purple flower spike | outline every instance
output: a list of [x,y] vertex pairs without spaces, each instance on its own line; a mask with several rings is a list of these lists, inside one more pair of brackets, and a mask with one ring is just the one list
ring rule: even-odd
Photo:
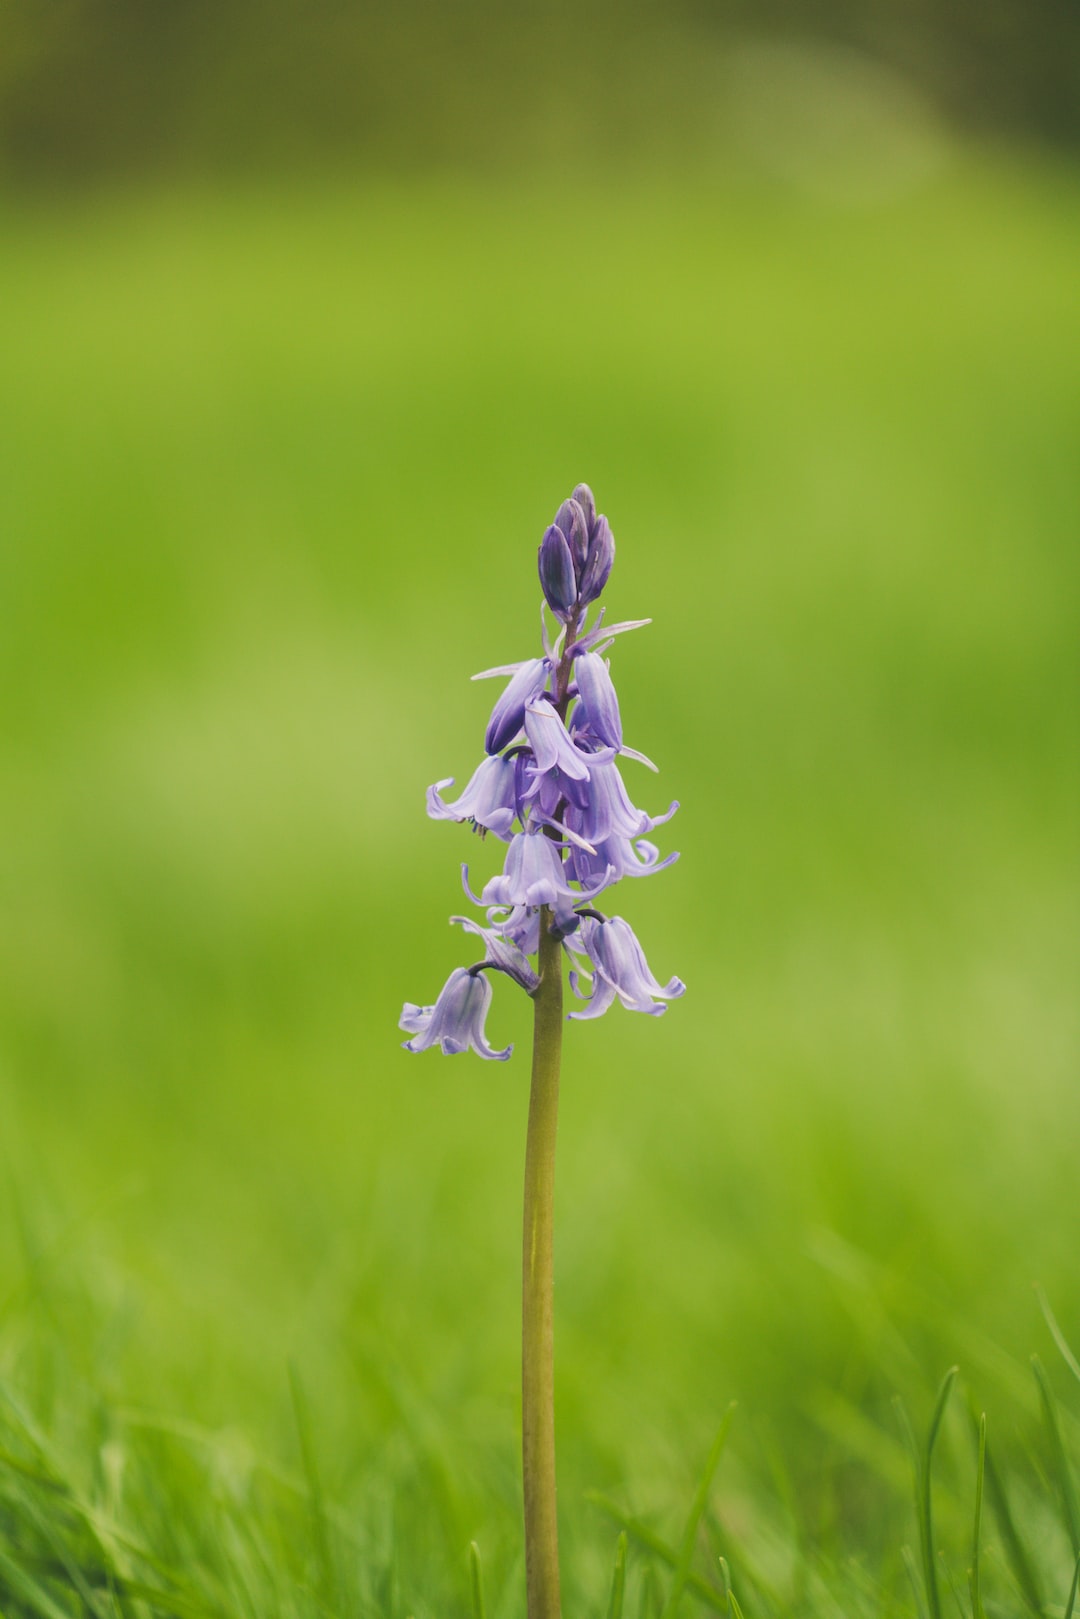
[[660,1016],[666,1009],[665,1002],[683,996],[686,986],[676,977],[672,977],[666,986],[661,987],[650,970],[640,944],[630,926],[620,916],[605,920],[582,917],[574,949],[582,948],[595,969],[591,991],[587,995],[579,988],[580,974],[571,973],[573,991],[590,1001],[585,1010],[573,1012],[568,1016],[582,1021],[603,1015],[617,997],[628,1010]]
[[541,585],[548,604],[557,617],[566,622],[572,616],[577,598],[577,584],[575,568],[568,541],[561,527],[552,524],[546,531],[538,553],[538,567]]
[[618,700],[607,664],[599,654],[585,651],[576,658],[574,667],[581,707],[589,730],[599,741],[617,750],[622,748],[622,728]]
[[515,739],[522,728],[526,704],[542,691],[547,680],[548,664],[546,658],[538,658],[516,666],[507,666],[498,670],[486,671],[472,678],[479,679],[500,673],[512,672],[512,678],[493,708],[485,736],[485,750],[489,755],[498,753]]
[[413,1053],[425,1050],[437,1043],[444,1054],[460,1054],[472,1048],[484,1059],[506,1061],[511,1054],[512,1046],[496,1052],[487,1044],[483,1025],[493,995],[491,985],[481,972],[456,967],[451,973],[434,1006],[424,1007],[406,1002],[398,1026],[413,1037],[403,1044],[405,1049]]
[[[485,670],[473,678],[505,677],[506,683],[491,712],[484,737],[485,756],[456,800],[443,797],[454,778],[440,780],[427,789],[427,812],[434,819],[464,822],[505,842],[503,869],[473,894],[466,865],[461,872],[468,899],[487,913],[483,922],[452,918],[477,938],[483,960],[452,973],[434,1006],[405,1005],[401,1020],[410,1052],[436,1045],[449,1054],[474,1049],[487,1059],[504,1060],[511,1052],[491,1050],[483,1026],[493,989],[486,973],[498,971],[534,997],[541,1011],[554,990],[535,960],[556,940],[576,962],[570,983],[585,982],[587,1006],[573,1016],[595,1019],[615,1002],[655,1015],[684,990],[678,978],[662,987],[655,981],[629,925],[617,917],[609,922],[589,908],[600,893],[625,877],[648,876],[673,864],[646,836],[676,813],[677,802],[655,817],[631,803],[616,760],[632,756],[656,770],[645,756],[624,745],[620,706],[606,656],[616,637],[649,622],[648,618],[605,624],[605,606],[588,611],[607,583],[614,557],[614,539],[588,485],[580,483],[561,505],[538,546],[542,656]],[[555,635],[550,614],[560,623]]]
[[517,774],[516,761],[510,758],[488,756],[478,766],[462,794],[454,803],[446,804],[441,796],[442,789],[453,784],[454,778],[441,780],[427,789],[427,814],[434,819],[469,821],[507,842],[512,834],[512,824],[518,811]]

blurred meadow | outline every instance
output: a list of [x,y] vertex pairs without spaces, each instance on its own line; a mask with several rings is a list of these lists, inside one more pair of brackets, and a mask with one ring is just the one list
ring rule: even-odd
[[[712,1439],[731,1400],[739,1404],[701,1524],[682,1612],[727,1611],[720,1555],[746,1616],[968,1615],[979,1412],[991,1447],[980,1552],[984,1614],[1065,1613],[1079,1542],[1080,1388],[1038,1305],[1036,1281],[1079,1353],[1076,530],[1080,490],[1080,169],[1063,131],[973,128],[909,76],[778,32],[727,54],[722,128],[702,150],[651,110],[633,154],[539,143],[502,164],[357,155],[148,167],[40,174],[10,134],[0,217],[0,1164],[0,1615],[439,1616],[470,1613],[467,1545],[478,1541],[490,1619],[523,1612],[518,1441],[520,1207],[531,1009],[510,983],[497,983],[490,1034],[518,1049],[505,1067],[400,1051],[401,1002],[430,1000],[461,954],[459,862],[485,879],[500,851],[423,814],[427,783],[472,772],[495,689],[468,676],[537,650],[536,543],[562,497],[587,479],[617,538],[609,613],[655,621],[612,649],[628,740],[660,763],[658,779],[628,763],[630,794],[652,811],[683,803],[662,839],[680,862],[619,899],[659,974],[689,984],[666,1017],[567,1026],[559,1168],[555,1368],[566,1611],[604,1612],[620,1518],[632,1519],[627,1616],[672,1619],[669,1567]],[[923,1445],[942,1374],[960,1366],[933,1459],[940,1594],[925,1573],[899,1395]]]

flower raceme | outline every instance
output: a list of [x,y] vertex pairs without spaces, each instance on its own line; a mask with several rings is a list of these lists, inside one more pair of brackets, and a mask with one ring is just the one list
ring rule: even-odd
[[404,1048],[415,1053],[437,1044],[449,1055],[473,1049],[486,1059],[506,1060],[511,1048],[495,1052],[485,1039],[484,1023],[493,993],[485,972],[501,971],[533,996],[540,981],[528,958],[539,950],[541,919],[572,961],[570,986],[587,1004],[571,1018],[595,1019],[618,1000],[627,1009],[658,1015],[685,987],[677,977],[659,985],[629,924],[594,908],[600,896],[625,876],[640,877],[666,869],[678,856],[664,857],[645,835],[671,819],[678,801],[655,817],[632,804],[616,760],[621,756],[652,763],[625,745],[618,699],[605,654],[616,636],[650,621],[605,625],[601,606],[590,629],[586,622],[611,573],[615,548],[607,518],[598,514],[589,486],[579,485],[561,506],[539,545],[538,568],[544,600],[561,627],[553,641],[541,610],[543,656],[485,670],[475,679],[509,677],[487,723],[483,758],[460,795],[451,801],[442,796],[454,778],[440,779],[426,791],[429,817],[462,822],[507,844],[503,868],[474,895],[463,866],[464,892],[485,914],[485,924],[454,917],[477,938],[484,960],[452,972],[433,1007],[405,1004],[399,1026],[411,1036]]

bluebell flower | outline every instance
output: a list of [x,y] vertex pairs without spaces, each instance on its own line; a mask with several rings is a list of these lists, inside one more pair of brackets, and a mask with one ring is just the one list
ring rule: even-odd
[[582,782],[588,781],[595,763],[602,763],[614,756],[615,748],[609,747],[592,752],[585,752],[576,746],[551,700],[542,694],[526,704],[524,719],[525,732],[534,755],[536,770],[541,773],[557,770],[565,777]]
[[512,1046],[496,1052],[486,1041],[484,1023],[492,996],[491,985],[482,972],[456,967],[451,973],[434,1006],[423,1007],[406,1002],[398,1026],[413,1037],[404,1043],[404,1049],[414,1053],[425,1050],[437,1043],[444,1054],[460,1054],[472,1048],[483,1058],[504,1061],[511,1055]]
[[639,941],[630,926],[620,917],[604,918],[582,915],[574,947],[583,951],[592,965],[591,986],[579,988],[585,975],[580,969],[571,972],[571,986],[576,994],[589,1001],[586,1009],[569,1014],[572,1019],[587,1020],[604,1014],[617,997],[627,1009],[659,1016],[666,1010],[666,1002],[685,994],[685,985],[675,976],[664,986],[660,985],[650,970]]
[[584,805],[573,799],[567,799],[563,820],[565,831],[594,848],[612,838],[634,839],[639,838],[670,820],[678,808],[678,801],[674,801],[665,813],[654,817],[632,805],[617,765],[614,761],[601,762],[590,767],[588,790]]
[[440,780],[427,789],[427,814],[434,819],[469,821],[507,842],[512,834],[512,824],[518,813],[518,772],[514,759],[506,756],[486,756],[474,773],[460,797],[452,803],[445,803],[441,795],[443,789],[454,784],[454,777]]
[[583,886],[579,893],[569,887],[570,871],[561,856],[559,845],[539,828],[517,834],[510,840],[503,872],[489,879],[478,899],[469,888],[467,866],[463,866],[463,884],[468,897],[479,905],[502,908],[556,906],[563,902],[577,903],[594,897],[612,877],[607,869],[589,887]]

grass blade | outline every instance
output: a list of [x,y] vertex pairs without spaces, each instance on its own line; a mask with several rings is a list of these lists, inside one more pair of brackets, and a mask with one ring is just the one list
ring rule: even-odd
[[729,1566],[726,1560],[722,1555],[718,1560],[723,1582],[727,1607],[734,1619],[744,1619],[743,1613],[732,1588]]
[[627,1533],[624,1529],[620,1534],[617,1543],[611,1590],[608,1608],[608,1619],[622,1619],[624,1601],[628,1539]]
[[1036,1297],[1049,1330],[1066,1364],[1076,1378],[1080,1382],[1080,1362],[1072,1351],[1058,1323],[1044,1291],[1039,1284],[1035,1284]]
[[892,1403],[904,1442],[908,1451],[914,1470],[918,1473],[920,1462],[919,1448],[906,1406],[901,1396],[897,1394],[893,1398]]
[[992,1447],[987,1443],[985,1449],[985,1478],[988,1492],[993,1504],[1007,1559],[1028,1607],[1033,1614],[1041,1615],[1043,1607],[1039,1585],[1029,1558],[1018,1533],[1004,1486],[995,1461]]
[[[608,1498],[597,1492],[587,1492],[586,1499],[610,1517],[639,1545],[669,1567],[677,1568],[679,1554],[645,1523],[627,1514]],[[698,1575],[691,1572],[686,1582],[686,1589],[715,1612],[724,1613],[728,1611],[723,1594]]]
[[927,1611],[923,1593],[923,1583],[920,1577],[917,1561],[910,1547],[905,1544],[901,1549],[901,1557],[910,1582],[918,1611],[919,1619],[927,1619]]
[[483,1592],[481,1560],[477,1542],[473,1539],[469,1546],[470,1583],[473,1614],[473,1619],[485,1619],[485,1609]]
[[980,1416],[978,1432],[978,1454],[972,1548],[972,1563],[969,1575],[973,1619],[985,1619],[981,1598],[980,1581],[981,1529],[985,1474],[986,1450],[986,1415],[984,1411]]
[[709,1490],[732,1424],[736,1401],[728,1406],[713,1442],[687,1518],[673,1581],[661,1619],[673,1619],[686,1586],[701,1521],[706,1508]]
[[290,1361],[288,1374],[303,1468],[309,1495],[313,1538],[318,1567],[319,1595],[327,1605],[333,1606],[334,1576],[329,1529],[320,1477],[317,1468],[309,1413],[306,1400],[295,1364]]
[[1035,1354],[1030,1361],[1039,1389],[1059,1483],[1067,1529],[1071,1542],[1074,1557],[1080,1557],[1080,1515],[1073,1478],[1064,1446],[1056,1402],[1048,1377],[1039,1357]]
[[49,1592],[0,1549],[0,1576],[12,1596],[26,1606],[25,1610],[36,1615],[41,1619],[71,1619],[70,1611],[55,1601]]
[[933,1543],[932,1492],[931,1481],[933,1452],[950,1393],[959,1368],[954,1365],[946,1374],[941,1384],[932,1417],[918,1483],[919,1503],[919,1524],[927,1602],[931,1619],[942,1619],[937,1576],[937,1566]]
[[1064,1619],[1073,1619],[1073,1615],[1080,1581],[1080,1557],[1078,1557],[1073,1576],[1070,1593],[1064,1615]]

